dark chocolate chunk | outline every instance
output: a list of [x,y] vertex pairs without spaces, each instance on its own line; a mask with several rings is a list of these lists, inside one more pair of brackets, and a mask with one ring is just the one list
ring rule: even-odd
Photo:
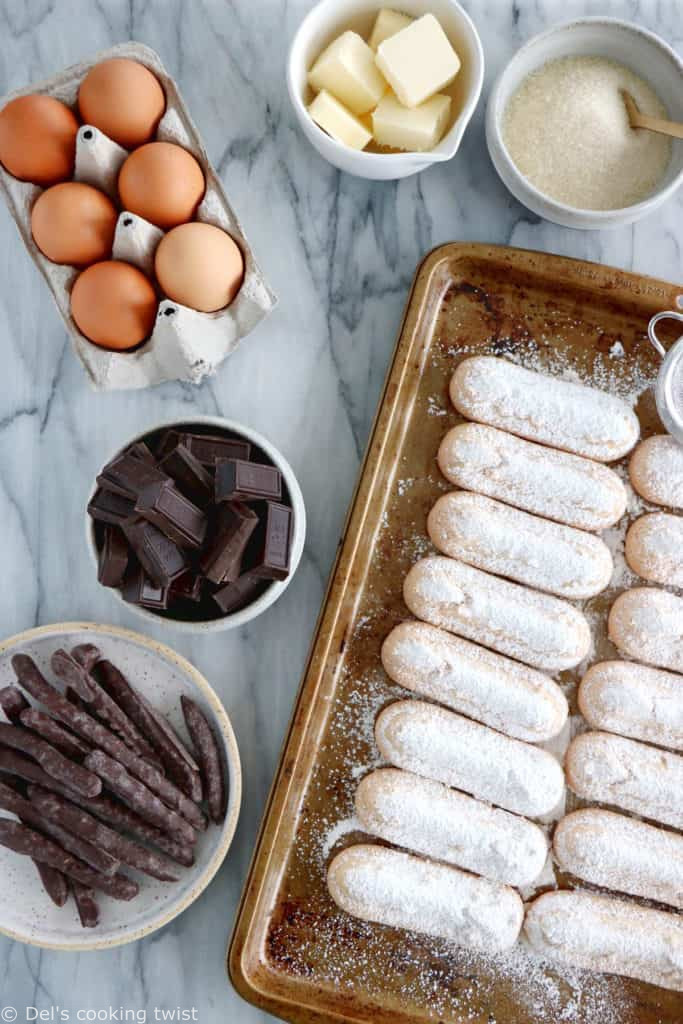
[[242,502],[236,501],[225,504],[217,536],[213,543],[203,556],[200,565],[206,577],[216,585],[236,581],[239,577],[243,554],[252,535],[258,524],[258,516],[254,511]]
[[160,587],[147,576],[140,564],[134,570],[127,575],[121,590],[122,597],[128,602],[155,610],[164,610],[168,608],[170,595],[170,587],[166,585]]
[[255,599],[264,590],[264,581],[247,573],[245,573],[234,582],[228,584],[217,591],[212,595],[214,600],[225,615],[229,614],[238,610]]
[[266,515],[261,518],[250,549],[247,562],[249,573],[257,577],[269,579],[285,579],[289,574],[290,553],[292,526],[292,512],[289,507],[269,501],[266,505]]
[[162,482],[169,479],[153,464],[127,453],[118,456],[105,466],[96,481],[100,486],[135,501],[144,488],[156,482]]
[[172,582],[169,595],[169,604],[172,600],[179,599],[189,600],[196,603],[200,601],[202,597],[203,587],[203,577],[190,571]]
[[276,467],[262,464],[252,463],[238,459],[220,459],[216,465],[215,495],[217,501],[252,500],[269,499],[280,500],[282,491],[280,471]]
[[203,465],[213,468],[217,459],[230,458],[249,460],[251,452],[251,445],[246,441],[223,436],[205,435],[190,433],[180,434],[180,441]]
[[133,444],[127,450],[127,454],[150,464],[151,465],[156,466],[156,460],[154,455],[148,446],[145,442],[140,441]]
[[165,431],[155,445],[155,454],[158,460],[162,460],[180,441],[180,433],[176,430],[170,429]]
[[88,505],[88,512],[92,519],[108,524],[123,526],[135,519],[136,515],[134,502],[109,490],[98,488]]
[[205,538],[208,524],[206,515],[179,491],[169,479],[151,484],[141,492],[136,504],[136,511],[178,545],[200,548]]
[[158,587],[164,587],[188,570],[189,564],[183,551],[153,524],[145,520],[138,520],[125,526],[125,534],[139,561],[147,574]]
[[196,457],[183,444],[178,444],[163,458],[158,467],[171,478],[180,492],[198,507],[204,509],[213,502],[214,494],[214,483],[213,478]]
[[117,527],[107,525],[104,530],[102,543],[99,554],[98,567],[98,578],[100,583],[107,587],[116,587],[120,585],[124,576],[128,562],[129,554],[128,544],[124,535]]

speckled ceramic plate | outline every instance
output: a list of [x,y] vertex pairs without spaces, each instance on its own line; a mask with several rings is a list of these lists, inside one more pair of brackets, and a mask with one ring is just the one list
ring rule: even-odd
[[225,821],[221,827],[211,826],[200,836],[196,848],[196,862],[192,868],[179,868],[180,881],[165,884],[126,868],[125,872],[140,882],[140,893],[132,902],[118,902],[103,894],[100,900],[101,921],[96,929],[83,930],[72,898],[63,909],[53,905],[45,893],[30,859],[0,847],[0,878],[3,887],[0,902],[0,931],[14,939],[42,947],[64,950],[85,950],[107,948],[136,940],[167,924],[198,897],[215,875],[229,849],[238,819],[241,795],[241,773],[239,755],[233,729],[220,700],[198,670],[169,648],[129,630],[89,623],[63,623],[29,630],[0,643],[0,688],[15,680],[10,658],[20,651],[28,653],[50,678],[49,658],[57,647],[71,647],[86,641],[97,645],[110,660],[126,674],[157,709],[166,714],[180,735],[188,739],[180,706],[180,696],[185,693],[198,703],[213,725],[222,747],[228,773],[229,797]]

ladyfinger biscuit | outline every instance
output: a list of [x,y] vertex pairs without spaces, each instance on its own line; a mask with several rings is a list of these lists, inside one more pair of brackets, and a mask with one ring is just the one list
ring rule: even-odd
[[567,701],[557,684],[540,672],[425,623],[409,620],[395,627],[383,643],[381,655],[385,672],[398,684],[418,694],[439,702],[512,737],[531,742],[542,742],[555,736],[562,730],[568,715]]
[[524,510],[581,529],[599,531],[616,523],[625,512],[627,500],[625,488],[618,476],[608,467],[581,457],[541,446],[488,426],[466,423],[455,427],[447,433],[439,448],[438,461],[442,472],[449,481],[464,489],[477,492]]
[[378,716],[375,726],[376,743],[383,757],[393,766],[442,783],[515,813],[530,817],[543,816],[558,806],[564,795],[564,776],[558,761],[547,751],[511,738],[440,707],[413,699],[390,704]]
[[645,515],[636,520],[628,530],[625,541],[625,557],[631,569],[646,580],[661,584],[683,588],[683,517],[660,512]]
[[505,360],[489,356],[469,357],[459,364],[450,382],[450,395],[454,406],[464,417],[499,428],[531,440],[602,462],[619,459],[633,448],[640,434],[639,421],[632,409],[621,399],[596,389],[529,370]]
[[466,491],[457,491],[440,497],[429,514],[427,524],[429,535],[435,546],[445,554],[478,568],[569,599],[587,599],[607,588],[613,572],[613,559],[605,543],[594,535],[535,516],[484,496]]
[[683,837],[614,812],[593,808],[586,808],[569,813],[557,826],[553,839],[553,851],[558,864],[565,871],[592,884],[620,892],[658,901],[679,908],[683,908]]
[[612,805],[679,829],[683,828],[683,758],[639,742],[602,732],[588,732],[576,736],[567,750],[565,764],[567,783],[574,793],[587,800]]
[[655,666],[683,673],[683,599],[666,591],[655,588],[638,587],[624,592],[614,602],[608,617],[608,637],[623,653]]
[[583,678],[578,691],[579,709],[589,725],[594,728],[683,751],[683,678],[676,674],[626,661],[607,661],[592,666]]
[[453,867],[428,861],[384,847],[365,844],[344,848],[331,862],[327,875],[328,888],[333,900],[343,910],[357,918],[449,940],[459,945],[489,952],[497,952],[511,948],[518,938],[524,915],[521,899],[513,889],[465,873]]
[[411,612],[421,619],[542,670],[559,671],[575,666],[587,655],[591,644],[590,628],[584,616],[573,606],[559,599],[507,581],[448,557],[431,556],[418,561],[411,569],[404,582],[404,600]]
[[644,907],[613,898],[581,891],[554,891],[539,896],[527,909],[523,934],[532,949],[540,955],[587,970],[622,975],[673,990],[683,990],[683,917]]
[[436,782],[411,773],[390,768],[375,770],[361,781],[355,795],[356,812],[364,830],[384,840],[434,859],[450,863],[494,881],[515,886],[529,886],[542,872],[547,856],[547,841],[541,829],[525,819],[488,805]]
[[656,435],[641,442],[634,451],[629,464],[629,473],[632,484],[637,493],[649,502],[676,509],[683,509],[683,447],[668,435]]

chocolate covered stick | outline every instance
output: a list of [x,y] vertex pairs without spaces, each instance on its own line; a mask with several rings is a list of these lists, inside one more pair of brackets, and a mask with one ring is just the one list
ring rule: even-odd
[[30,825],[49,835],[66,850],[83,861],[95,870],[111,876],[118,870],[119,862],[105,851],[99,850],[80,837],[71,833],[59,824],[46,819],[39,809],[9,786],[0,782],[0,809],[16,814],[25,824]]
[[180,700],[185,721],[194,745],[198,753],[203,781],[211,818],[216,823],[222,822],[225,818],[227,803],[227,793],[225,781],[225,774],[218,744],[207,719],[194,701],[183,695]]
[[20,723],[50,743],[61,753],[68,758],[80,760],[90,752],[91,747],[78,737],[70,733],[48,715],[33,708],[29,707],[22,711],[19,717]]
[[[187,798],[181,790],[146,761],[140,758],[110,731],[85,712],[71,703],[46,681],[30,657],[19,654],[12,657],[12,666],[22,687],[43,703],[52,714],[74,731],[121,763],[171,808],[178,811],[194,828],[201,830],[206,829],[206,819],[195,803]],[[196,837],[188,838],[185,831],[185,841],[193,842]]]
[[88,797],[96,796],[101,792],[102,786],[98,777],[80,765],[67,759],[57,750],[44,740],[25,729],[19,726],[0,723],[0,743],[21,751],[34,758],[49,775]]
[[64,875],[60,872],[46,864],[33,860],[35,866],[45,890],[53,903],[60,908],[64,906],[68,899],[68,884]]
[[60,648],[52,655],[51,666],[56,675],[68,686],[72,688],[88,706],[88,711],[92,712],[113,731],[133,750],[142,757],[154,756],[154,752],[147,743],[134,724],[104,689],[100,685],[94,675],[89,672],[72,656]]
[[17,822],[0,818],[0,845],[46,864],[89,887],[105,892],[115,899],[126,901],[132,900],[139,893],[139,887],[133,880],[122,874],[110,876],[98,873],[60,847],[56,843],[37,832]]
[[6,772],[24,780],[38,785],[43,789],[55,792],[88,811],[103,821],[126,831],[131,835],[155,845],[178,863],[188,867],[194,865],[194,854],[192,846],[173,837],[151,825],[127,807],[105,794],[89,799],[80,796],[50,777],[36,764],[28,758],[12,750],[0,747],[0,772]]
[[95,645],[88,643],[83,643],[72,648],[71,655],[87,672],[91,672],[93,667],[101,658],[101,652]]
[[21,692],[14,686],[10,685],[0,689],[0,706],[10,723],[16,724],[19,720],[21,712],[29,708],[30,705]]
[[[69,890],[66,878],[58,871],[33,859],[34,865],[44,888],[52,902],[60,908],[66,904]],[[0,771],[0,781],[20,796],[25,796],[25,788],[18,778]],[[23,758],[23,755],[16,755],[12,752],[8,751],[11,757]],[[42,772],[42,770],[36,766],[37,771]]]
[[91,770],[97,773],[112,791],[124,800],[138,813],[157,827],[173,834],[181,836],[186,842],[193,842],[194,833],[190,825],[174,811],[169,808],[149,789],[141,782],[130,774],[123,765],[101,751],[95,751],[88,756],[86,763]]
[[126,864],[162,881],[178,881],[178,876],[167,861],[153,852],[116,832],[102,824],[89,814],[55,793],[51,793],[31,784],[28,791],[31,803],[49,820],[62,824],[71,831]]
[[145,699],[135,690],[119,670],[110,661],[104,660],[98,664],[98,678],[103,687],[110,696],[123,710],[153,746],[172,779],[190,799],[196,803],[202,800],[201,784],[198,766],[175,733],[171,729],[162,717],[156,714]]
[[93,928],[97,926],[99,922],[99,907],[95,897],[95,893],[93,889],[84,885],[75,879],[71,879],[71,887],[76,904],[81,924],[83,928]]

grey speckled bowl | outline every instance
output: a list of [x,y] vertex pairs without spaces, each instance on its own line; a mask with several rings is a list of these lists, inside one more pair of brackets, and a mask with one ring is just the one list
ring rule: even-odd
[[110,660],[119,667],[161,713],[165,714],[181,736],[187,737],[179,701],[184,693],[197,702],[208,718],[220,743],[228,774],[229,796],[226,818],[221,826],[212,825],[198,837],[195,865],[190,868],[178,867],[179,880],[174,883],[159,882],[126,868],[125,872],[140,882],[140,893],[132,902],[118,902],[103,894],[100,900],[101,919],[97,929],[82,929],[72,898],[61,910],[51,903],[30,860],[0,846],[0,876],[3,886],[0,904],[0,931],[12,939],[41,947],[69,951],[103,949],[135,941],[159,929],[187,908],[211,882],[230,848],[238,820],[241,798],[241,771],[239,754],[231,723],[221,703],[207,681],[188,661],[162,644],[125,629],[91,623],[64,623],[31,629],[0,644],[0,688],[16,680],[10,663],[13,655],[22,651],[30,655],[50,679],[49,660],[55,649],[85,642],[95,643]]

